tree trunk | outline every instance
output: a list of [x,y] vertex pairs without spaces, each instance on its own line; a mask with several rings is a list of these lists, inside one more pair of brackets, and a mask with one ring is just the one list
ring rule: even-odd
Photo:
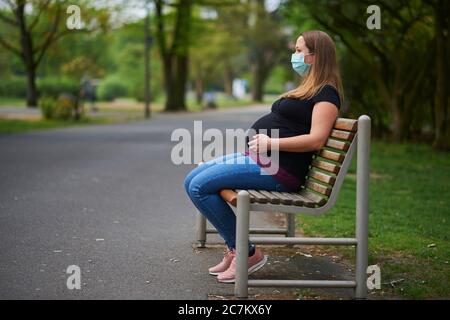
[[399,103],[400,100],[398,95],[395,95],[391,101],[391,109],[393,112],[393,126],[394,124],[393,133],[393,140],[398,143],[402,142],[408,139],[410,135],[410,130],[411,120],[408,112],[405,112],[405,108]]
[[[190,0],[179,0],[177,4],[177,10],[174,37],[171,49],[167,59],[168,64],[164,67],[172,69],[164,73],[169,77],[166,81],[166,91],[167,97],[165,107],[165,111],[177,111],[186,110],[186,103],[185,99],[186,95],[186,87],[188,75],[188,56],[190,41],[192,6],[193,2]],[[161,15],[161,11],[157,8],[158,15]]]
[[187,110],[186,105],[185,98],[186,88],[188,69],[188,58],[187,53],[185,54],[175,56],[176,63],[174,65],[172,77],[172,83],[169,88],[165,108],[166,111],[178,111]]
[[230,65],[227,62],[225,69],[224,88],[225,92],[229,97],[233,97],[233,92],[232,88],[233,84],[233,71]]
[[447,90],[450,83],[448,69],[449,63],[446,57],[450,54],[449,41],[449,26],[448,17],[450,14],[449,10],[450,6],[445,0],[439,0],[435,8],[436,55],[436,69],[437,73],[435,97],[435,138],[433,146],[437,149],[444,150],[450,150],[450,128],[449,103],[450,95]]
[[404,81],[399,75],[401,72],[401,68],[399,67],[394,75],[394,83],[388,87],[386,82],[383,78],[376,74],[374,74],[374,78],[377,90],[383,100],[383,102],[387,107],[389,115],[392,119],[392,137],[393,141],[399,143],[405,140],[411,136],[411,123],[412,117],[410,110],[411,105],[415,98],[413,95],[410,100],[402,98],[405,94],[415,94],[406,92],[409,88],[402,88],[401,85]]
[[202,105],[203,101],[204,89],[204,81],[203,81],[201,72],[199,72],[197,76],[195,81],[195,85],[196,101],[197,105]]
[[19,28],[20,33],[21,51],[21,56],[25,66],[27,75],[27,106],[33,108],[37,107],[38,99],[37,91],[36,86],[36,64],[34,60],[34,56],[32,39],[30,34],[27,28],[25,18],[25,1],[21,1],[17,3],[17,8],[15,11],[17,21]]
[[256,102],[262,102],[263,100],[263,93],[265,81],[265,74],[263,64],[263,62],[259,60],[253,65],[253,75],[252,96],[252,100]]
[[32,108],[36,108],[38,104],[38,97],[36,85],[36,71],[34,66],[30,66],[32,67],[27,68],[27,106]]
[[402,137],[403,119],[398,105],[395,100],[391,103],[391,110],[393,110],[393,117],[394,115],[393,122],[393,127],[394,125],[393,132],[393,140],[398,143],[402,141]]
[[[163,10],[164,2],[161,0],[155,0],[157,31],[156,35],[159,46],[160,55],[163,61],[164,87],[166,96],[165,107],[165,111],[176,111],[180,106],[178,94],[179,90],[176,86],[176,80],[178,76],[178,69],[176,56],[180,55],[180,39],[180,34],[183,29],[182,23],[183,21],[183,15],[179,13],[182,7],[182,2],[179,2],[177,10],[178,10],[176,18],[176,30],[173,36],[174,38],[170,50],[167,46],[166,39],[165,21],[164,20]],[[182,102],[181,106],[183,106]]]

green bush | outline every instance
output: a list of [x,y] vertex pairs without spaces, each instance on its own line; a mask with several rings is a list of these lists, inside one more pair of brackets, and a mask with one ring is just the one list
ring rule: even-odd
[[67,95],[61,95],[56,102],[53,112],[53,118],[59,120],[69,120],[73,118],[75,118],[76,102],[73,98]]
[[27,92],[27,88],[26,77],[8,77],[10,78],[1,79],[0,84],[0,97],[21,98],[26,97]]
[[128,90],[126,84],[121,80],[115,77],[109,77],[101,81],[98,87],[97,92],[98,99],[104,101],[111,101],[115,99],[115,98],[124,97],[128,96]]
[[[79,85],[76,81],[65,78],[45,77],[36,80],[36,84],[38,93],[40,97],[51,96],[57,98],[62,92],[70,93],[74,95],[78,95]],[[26,97],[27,93],[27,80],[25,76],[21,77],[16,76],[0,80],[0,97],[18,98],[22,98]]]
[[46,77],[47,78],[38,79],[37,84],[38,91],[40,96],[47,96],[58,97],[62,93],[69,93],[77,96],[79,92],[80,86],[78,82],[66,78],[62,78]]
[[[142,102],[145,100],[145,92],[144,83],[145,82],[142,81],[138,82],[134,85],[130,85],[129,90],[130,96],[131,96],[137,100],[137,101]],[[160,84],[155,81],[151,82],[151,101],[154,101],[160,96],[161,92]]]
[[56,99],[50,96],[42,97],[39,101],[39,106],[42,114],[45,119],[64,120],[66,121],[74,119],[77,120],[81,118],[82,114],[78,108],[78,104],[75,96],[69,93],[63,93]]
[[45,96],[46,97],[41,97],[38,104],[41,111],[42,116],[46,119],[52,119],[53,114],[53,110],[55,106],[56,102],[56,101],[53,97]]

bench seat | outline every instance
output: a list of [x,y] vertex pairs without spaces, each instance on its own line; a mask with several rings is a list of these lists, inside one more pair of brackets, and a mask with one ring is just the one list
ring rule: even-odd
[[[276,204],[280,204],[292,206],[307,207],[313,208],[323,206],[327,202],[327,198],[322,197],[305,189],[299,192],[282,192],[258,190],[246,190],[250,195],[250,202],[263,204],[267,203]],[[237,195],[240,189],[225,189],[220,192],[221,197],[236,208],[237,203]]]

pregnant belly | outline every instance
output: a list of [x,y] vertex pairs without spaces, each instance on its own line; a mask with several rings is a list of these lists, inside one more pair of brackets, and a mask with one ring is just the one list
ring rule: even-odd
[[260,133],[260,130],[268,130],[267,135],[271,136],[270,130],[277,129],[279,130],[279,138],[288,137],[309,133],[310,129],[305,126],[288,120],[277,114],[277,113],[272,112],[263,116],[256,121],[250,128],[253,129],[258,133]]

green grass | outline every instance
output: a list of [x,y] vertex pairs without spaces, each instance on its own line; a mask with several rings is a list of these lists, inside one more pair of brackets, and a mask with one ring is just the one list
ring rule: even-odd
[[68,121],[46,120],[40,120],[32,121],[26,120],[0,119],[0,134],[7,134],[24,132],[40,130],[49,129],[79,125],[96,124],[105,123],[105,119],[85,119],[78,121]]
[[[372,146],[371,163],[369,239],[369,264],[377,264],[381,267],[382,290],[385,294],[415,299],[432,298],[450,298],[450,154],[434,152],[428,145],[403,144],[399,145],[375,141]],[[353,237],[355,227],[355,195],[356,185],[354,160],[335,206],[332,211],[320,217],[299,216],[299,225],[307,235],[314,236],[320,235],[334,237]],[[333,248],[352,261],[354,257],[353,250]]]
[[[219,109],[235,107],[247,106],[257,104],[249,98],[234,100],[222,93],[218,93],[216,97],[216,102]],[[0,97],[0,108],[5,107],[26,107],[26,103],[25,99],[20,98],[16,98]],[[196,100],[191,96],[186,97],[187,111],[194,111],[192,112],[202,111],[202,106],[197,105]],[[276,100],[277,96],[275,95],[265,94],[263,104],[272,104]],[[128,105],[135,103],[139,103],[133,98],[128,98],[124,97],[116,100],[124,102]],[[164,106],[165,100],[165,96],[160,94],[154,103],[159,105]],[[120,108],[113,108],[112,111],[120,111]],[[129,111],[128,107],[123,109],[124,113],[125,112]],[[102,108],[102,110],[107,110],[107,108]],[[97,101],[101,103],[105,101]]]
[[50,129],[68,127],[89,125],[108,124],[145,119],[142,115],[128,114],[121,116],[113,116],[109,117],[107,116],[84,118],[78,121],[70,120],[71,121],[49,120],[26,120],[0,119],[0,134],[8,134]]
[[26,104],[26,100],[21,98],[16,98],[0,97],[0,108],[3,107],[21,107],[25,108]]

